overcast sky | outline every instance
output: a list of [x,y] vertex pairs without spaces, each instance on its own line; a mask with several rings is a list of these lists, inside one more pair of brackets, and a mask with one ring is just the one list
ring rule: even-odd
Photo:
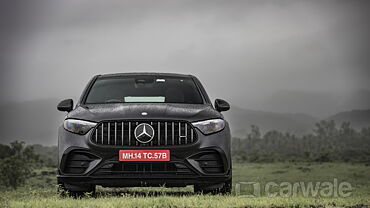
[[55,98],[77,98],[90,78],[96,74],[145,71],[186,73],[196,75],[204,84],[212,98],[225,98],[234,105],[250,108],[258,107],[255,101],[264,99],[282,91],[293,91],[313,93],[334,93],[339,95],[363,89],[370,89],[370,39],[370,1],[336,1],[332,0],[320,1],[260,1],[192,1],[160,0],[156,1],[66,0],[36,0],[20,1],[1,1],[0,10],[0,64],[1,76],[0,81],[1,102],[20,101]]

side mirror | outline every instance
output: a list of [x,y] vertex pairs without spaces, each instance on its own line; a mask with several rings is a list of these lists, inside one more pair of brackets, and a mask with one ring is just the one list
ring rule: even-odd
[[57,109],[60,111],[64,111],[69,112],[73,110],[73,100],[71,99],[67,99],[62,101],[58,104]]
[[230,107],[229,103],[224,100],[220,99],[216,99],[215,102],[215,106],[216,110],[220,112],[229,110],[230,108]]

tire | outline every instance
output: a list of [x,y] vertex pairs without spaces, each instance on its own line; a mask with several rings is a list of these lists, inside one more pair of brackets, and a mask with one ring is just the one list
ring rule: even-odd
[[195,193],[210,194],[216,195],[217,194],[223,194],[228,195],[226,194],[231,194],[232,186],[232,178],[228,179],[228,180],[221,184],[198,184],[194,185],[194,191]]
[[58,191],[61,196],[65,196],[78,197],[84,196],[88,193],[92,194],[94,197],[96,188],[95,185],[87,185],[83,186],[79,185],[66,184],[62,183],[63,184],[59,184]]
[[231,194],[232,188],[232,178],[231,178],[225,182],[223,187],[221,188],[220,193],[222,194],[226,194],[224,195],[229,194]]

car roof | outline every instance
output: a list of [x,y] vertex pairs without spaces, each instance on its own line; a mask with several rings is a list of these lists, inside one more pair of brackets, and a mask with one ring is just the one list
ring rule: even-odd
[[106,74],[98,75],[99,77],[104,78],[113,77],[136,76],[163,76],[180,77],[192,77],[192,75],[181,74],[175,73],[163,73],[145,72],[137,72],[133,73],[116,73]]

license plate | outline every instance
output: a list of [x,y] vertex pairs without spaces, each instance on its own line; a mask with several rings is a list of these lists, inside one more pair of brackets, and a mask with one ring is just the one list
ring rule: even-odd
[[168,150],[120,150],[119,153],[119,161],[170,161],[170,151]]

